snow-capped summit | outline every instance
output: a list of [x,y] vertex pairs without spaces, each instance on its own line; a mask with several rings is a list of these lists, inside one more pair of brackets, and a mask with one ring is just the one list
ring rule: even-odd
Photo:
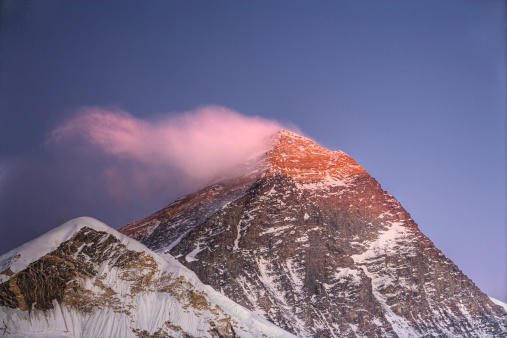
[[350,157],[342,151],[331,151],[321,147],[311,140],[288,131],[282,130],[276,136],[274,146],[267,153],[270,165],[267,175],[272,176],[279,174],[289,176],[296,181],[311,180],[323,180],[330,181],[343,179],[351,175],[364,174],[367,172]]
[[40,237],[0,257],[0,331],[3,335],[16,336],[54,337],[58,336],[79,337],[168,337],[292,337],[288,333],[240,306],[208,286],[201,283],[197,276],[169,255],[158,255],[135,240],[119,233],[103,223],[89,217],[82,217],[70,221]]
[[494,303],[419,231],[417,225],[396,199],[383,190],[376,180],[350,157],[341,151],[334,152],[318,146],[315,142],[288,131],[281,131],[271,137],[266,151],[232,178],[218,180],[201,190],[176,201],[160,211],[144,219],[126,226],[118,231],[137,239],[156,252],[169,253],[194,272],[204,282],[240,304],[300,337],[386,337],[457,336],[499,337],[507,333],[507,316],[504,310]]

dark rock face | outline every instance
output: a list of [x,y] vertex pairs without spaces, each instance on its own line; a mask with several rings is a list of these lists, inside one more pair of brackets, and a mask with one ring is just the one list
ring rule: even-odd
[[158,251],[163,251],[172,249],[177,243],[198,225],[202,223],[225,205],[235,200],[244,195],[249,186],[258,180],[263,169],[266,168],[267,161],[262,161],[249,168],[250,173],[241,177],[236,179],[219,181],[197,192],[177,200],[165,208],[154,214],[137,222],[131,223],[121,229],[122,233],[138,240],[143,243],[150,243],[150,249]]
[[[77,281],[83,278],[88,278],[96,276],[101,265],[106,260],[111,267],[127,269],[135,264],[145,266],[146,254],[128,250],[114,237],[105,232],[101,232],[85,227],[78,232],[70,239],[61,244],[57,249],[30,264],[22,271],[16,274],[8,281],[0,284],[0,305],[21,310],[49,310],[54,308],[53,301],[60,303],[67,303],[83,310],[85,306],[91,308],[101,304],[86,304],[82,302],[87,298],[79,294],[82,288]],[[150,269],[150,263],[145,267]]]
[[[135,224],[138,236],[133,232],[129,233],[155,250],[167,250],[198,275],[201,280],[240,304],[262,315],[277,325],[302,337],[339,337],[354,336],[377,337],[474,337],[478,336],[497,337],[507,336],[507,313],[495,304],[421,233],[416,224],[395,198],[386,193],[368,173],[344,153],[329,151],[302,137],[283,131],[273,149],[267,155],[269,167],[256,176],[256,180],[235,191],[234,199],[226,184],[221,185],[220,191],[210,187],[175,203],[150,218]],[[146,228],[154,221],[171,236],[161,235]],[[216,206],[211,213],[203,212],[210,204]],[[207,215],[198,220],[190,215]],[[129,234],[128,226],[119,231]]]

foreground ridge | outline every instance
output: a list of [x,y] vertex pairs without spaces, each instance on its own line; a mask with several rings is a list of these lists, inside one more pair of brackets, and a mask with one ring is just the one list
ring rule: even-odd
[[299,337],[439,337],[507,337],[507,312],[492,301],[420,232],[417,225],[394,197],[383,191],[378,182],[350,157],[341,151],[330,151],[319,146],[313,141],[288,131],[281,131],[270,139],[270,146],[266,153],[242,175],[232,179],[219,181],[170,205],[145,219],[126,226],[119,231],[139,240],[155,251],[169,253],[194,272],[203,282],[212,286],[223,294]]
[[199,281],[195,274],[183,266],[169,255],[158,255],[136,241],[121,234],[104,224],[91,218],[83,217],[68,222],[48,233],[0,257],[0,322],[3,326],[0,331],[4,335],[12,336],[59,337],[289,337],[293,336],[247,310]]

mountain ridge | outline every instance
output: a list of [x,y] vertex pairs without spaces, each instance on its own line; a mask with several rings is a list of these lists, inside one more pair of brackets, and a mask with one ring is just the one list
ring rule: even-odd
[[[188,195],[177,199],[168,206],[153,214],[138,221],[132,222],[118,229],[121,233],[138,238],[151,234],[160,224],[152,221],[157,217],[177,217],[180,210],[177,206],[193,198],[198,200],[200,196],[208,196],[207,191],[214,190],[220,193],[226,190],[236,192],[218,204],[223,206],[232,199],[239,197],[246,186],[253,183],[260,178],[274,176],[278,174],[290,176],[299,181],[312,180],[324,180],[326,184],[335,185],[342,185],[346,183],[340,180],[347,174],[366,174],[367,172],[342,150],[332,151],[318,146],[315,142],[288,130],[283,129],[265,140],[265,152],[261,155],[255,156],[241,166],[244,172],[233,171],[236,176],[215,179],[206,187]],[[302,163],[296,158],[286,156],[287,151],[297,156],[301,154],[304,147],[316,150],[307,152],[307,156],[303,170],[298,170]],[[135,231],[141,227],[140,232]],[[315,171],[316,164],[318,165]]]
[[[301,136],[287,131],[282,131],[273,137],[271,147],[256,163],[259,170],[249,173],[248,179],[237,178],[235,185],[228,181],[220,181],[173,203],[144,220],[125,227],[118,230],[135,237],[156,251],[171,253],[205,282],[237,302],[268,319],[275,324],[302,337],[320,336],[327,337],[359,336],[378,337],[463,336],[501,336],[507,329],[507,319],[503,310],[498,307],[420,232],[416,223],[396,199],[381,188],[380,184],[349,156],[341,151],[332,152]],[[153,230],[147,228],[150,222],[158,223]]]
[[158,255],[133,239],[121,234],[101,222],[88,217],[82,217],[69,221],[36,239],[0,257],[0,321],[4,324],[3,333],[12,336],[53,336],[136,337],[160,336],[253,337],[293,337],[291,335],[233,302],[200,281],[194,273],[190,271],[169,255]]
[[343,151],[331,151],[302,136],[283,130],[266,140],[265,151],[251,155],[247,161],[201,190],[175,201],[159,211],[139,221],[131,223],[117,231],[94,219],[85,217],[72,220],[36,239],[0,256],[0,322],[0,332],[14,336],[117,336],[134,337],[163,336],[188,337],[373,337],[507,337],[507,313],[502,303],[488,297],[420,231],[411,216],[392,195],[388,194],[368,172]]

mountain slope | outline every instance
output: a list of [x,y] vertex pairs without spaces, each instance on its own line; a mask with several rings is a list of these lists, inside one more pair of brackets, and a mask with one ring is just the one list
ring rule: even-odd
[[290,337],[287,333],[238,305],[199,281],[195,274],[180,264],[172,256],[156,254],[138,242],[91,218],[79,218],[70,221],[42,236],[0,257],[0,324],[0,332],[13,336],[25,336],[146,337],[150,336],[199,337]]
[[500,301],[494,298],[490,297],[490,298],[492,301],[494,303],[500,306],[507,312],[507,304]]
[[475,336],[498,337],[507,335],[507,317],[504,311],[494,303],[420,232],[416,224],[394,197],[386,193],[370,175],[350,157],[341,151],[333,152],[320,147],[312,141],[287,131],[282,131],[271,140],[271,148],[258,162],[256,169],[235,180],[221,181],[174,203],[148,218],[124,227],[119,231],[136,238],[157,252],[168,252],[196,273],[203,282],[211,285],[228,297],[301,337],[340,337],[349,336],[372,337]]

